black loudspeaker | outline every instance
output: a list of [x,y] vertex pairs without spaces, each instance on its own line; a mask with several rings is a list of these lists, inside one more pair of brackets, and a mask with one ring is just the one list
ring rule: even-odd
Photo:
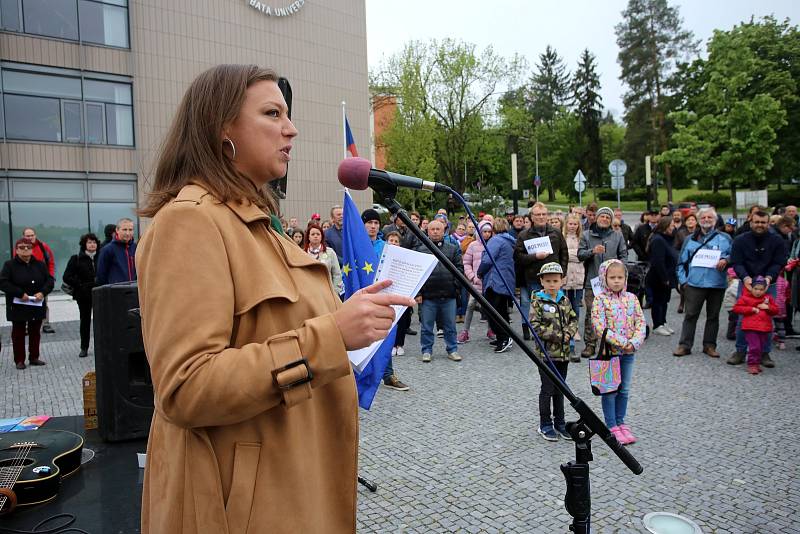
[[95,365],[97,384],[96,396],[99,434],[105,441],[120,441],[147,437],[154,410],[154,401],[152,381],[143,345],[140,317],[138,313],[138,290],[136,281],[96,287],[93,291],[94,339]]

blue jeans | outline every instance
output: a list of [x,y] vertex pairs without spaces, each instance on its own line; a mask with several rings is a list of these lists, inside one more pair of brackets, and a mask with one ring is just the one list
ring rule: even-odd
[[576,315],[576,317],[580,315],[580,309],[582,305],[584,290],[582,289],[571,289],[566,291],[567,296]]
[[632,378],[634,359],[634,354],[622,354],[620,358],[621,382],[617,392],[605,394],[601,396],[601,401],[604,419],[606,425],[609,429],[619,425],[624,424]]
[[[743,354],[747,354],[748,350],[748,346],[744,332],[741,327],[742,316],[739,316],[737,323],[737,329],[735,345],[736,345],[736,352]],[[772,335],[767,336],[767,340],[762,349],[762,353],[770,353],[772,348]],[[767,290],[767,294],[771,295],[773,299],[777,298],[777,284],[771,284]],[[737,296],[737,301],[744,289],[744,282],[740,280]]]
[[437,324],[443,329],[446,348],[447,353],[450,354],[457,351],[457,345],[455,319],[456,311],[456,298],[443,299],[439,299],[423,299],[421,306],[421,349],[422,353],[432,353],[433,344],[435,337],[435,325]]
[[531,281],[526,283],[526,286],[520,287],[520,305],[525,319],[529,319],[530,308],[532,300],[531,295],[533,291],[538,291],[542,289],[541,284],[537,281]]
[[[567,296],[576,315],[576,321],[578,321],[580,314],[580,309],[582,306],[584,291],[581,287],[581,289],[572,289],[566,290]],[[575,341],[572,337],[570,340],[570,350],[574,352]],[[590,310],[587,310],[587,313],[590,313]]]
[[466,313],[469,300],[469,294],[466,288],[459,286],[461,295],[461,304],[462,305],[458,306],[457,315],[464,316]]

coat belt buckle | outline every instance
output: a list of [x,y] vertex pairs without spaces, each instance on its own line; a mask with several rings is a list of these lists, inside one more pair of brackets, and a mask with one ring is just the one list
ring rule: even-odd
[[[273,371],[273,375],[280,390],[288,390],[300,385],[308,383],[312,381],[313,375],[307,359],[303,357],[303,358],[294,361],[287,364],[281,368]],[[281,385],[278,379],[278,375],[300,365],[305,365],[307,376],[294,381],[288,384]]]

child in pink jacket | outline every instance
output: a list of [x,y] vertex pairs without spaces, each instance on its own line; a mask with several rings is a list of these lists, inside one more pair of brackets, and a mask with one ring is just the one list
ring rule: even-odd
[[646,333],[646,323],[638,298],[633,294],[626,291],[628,273],[625,264],[615,258],[602,263],[599,269],[599,277],[604,291],[594,297],[591,313],[593,328],[599,340],[607,328],[606,341],[612,354],[620,354],[621,384],[616,392],[602,395],[601,400],[605,422],[616,438],[623,445],[635,443],[636,439],[625,421],[633,370],[634,354],[644,342]]

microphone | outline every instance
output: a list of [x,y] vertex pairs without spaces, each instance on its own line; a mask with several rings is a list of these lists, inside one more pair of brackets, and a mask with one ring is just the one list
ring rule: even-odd
[[358,157],[353,157],[342,160],[338,168],[338,180],[343,186],[355,190],[364,190],[368,187],[380,192],[382,191],[395,189],[399,187],[449,193],[453,191],[448,186],[434,182],[425,180],[415,177],[398,174],[380,169],[372,168],[369,160]]

